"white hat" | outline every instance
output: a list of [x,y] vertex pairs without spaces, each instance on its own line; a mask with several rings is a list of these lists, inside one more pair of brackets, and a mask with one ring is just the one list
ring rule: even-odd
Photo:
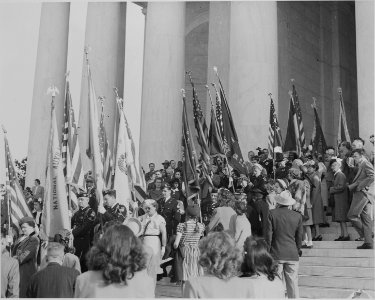
[[296,200],[292,198],[292,197],[291,193],[287,190],[283,191],[279,194],[275,196],[275,201],[279,204],[286,206],[294,205],[296,202]]
[[142,225],[140,221],[136,218],[132,217],[126,220],[125,220],[123,224],[130,228],[133,231],[134,235],[138,237],[141,234],[142,230]]

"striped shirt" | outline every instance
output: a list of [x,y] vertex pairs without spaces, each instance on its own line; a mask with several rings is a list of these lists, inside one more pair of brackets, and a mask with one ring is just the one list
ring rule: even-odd
[[[177,232],[182,234],[182,236],[180,241],[185,245],[197,245],[200,239],[203,235],[205,227],[204,224],[198,222],[197,224],[194,220],[189,220],[184,223],[182,223],[178,224],[177,228]],[[198,224],[198,230],[196,233],[196,226]]]

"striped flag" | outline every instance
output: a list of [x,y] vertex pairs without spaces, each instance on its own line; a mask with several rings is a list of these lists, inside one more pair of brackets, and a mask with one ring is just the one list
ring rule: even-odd
[[194,122],[197,133],[198,144],[200,145],[201,149],[201,166],[202,172],[204,176],[210,185],[213,186],[212,180],[209,174],[208,167],[210,164],[210,158],[208,142],[208,128],[204,117],[194,84],[191,77],[189,72],[190,81],[193,89],[193,108]]
[[296,116],[298,128],[298,138],[300,146],[301,149],[306,147],[304,146],[306,146],[304,130],[302,118],[302,113],[297,93],[294,84],[291,97],[294,105],[294,108]]
[[303,125],[302,118],[302,114],[295,87],[293,84],[293,90],[289,92],[290,96],[291,96],[290,103],[289,115],[288,126],[287,132],[285,140],[284,149],[286,151],[296,151],[298,156],[301,156],[302,150],[305,146],[305,138]]
[[103,174],[105,186],[108,190],[109,189],[113,188],[113,174],[114,164],[112,155],[107,137],[106,132],[104,125],[104,99],[100,97],[101,103],[101,110],[100,125],[99,140],[100,150],[103,167]]
[[186,108],[186,104],[185,91],[183,91],[183,103],[182,126],[182,165],[184,177],[184,181],[186,189],[186,195],[189,202],[194,199],[198,197],[200,189],[196,168],[198,164],[198,160],[197,155],[191,133],[190,127],[188,121]]
[[270,121],[269,125],[268,146],[269,152],[273,158],[273,151],[275,147],[281,147],[282,149],[282,140],[281,131],[278,122],[274,104],[273,100],[271,97],[270,110]]
[[[84,174],[82,162],[80,152],[80,148],[79,144],[78,133],[75,120],[74,112],[70,90],[69,81],[66,81],[66,88],[64,108],[64,122],[62,148],[62,156],[63,168],[65,179],[67,184],[73,184],[74,186],[84,188]],[[78,207],[78,203],[76,201],[76,197],[73,196],[71,191],[70,196],[71,201],[72,199],[72,209],[74,210]]]
[[[6,177],[6,193],[5,197],[7,205],[4,205],[2,208],[6,207],[7,210],[9,203],[9,213],[11,218],[11,222],[17,226],[20,219],[26,216],[32,217],[32,215],[25,198],[21,187],[18,181],[16,169],[10,152],[9,145],[7,138],[4,130],[5,157]],[[8,215],[8,210],[4,215]]]
[[210,155],[213,156],[218,156],[216,155],[224,156],[223,143],[218,122],[216,115],[215,110],[211,105],[211,119],[209,135],[209,147]]
[[346,141],[351,142],[350,136],[347,124],[345,109],[342,95],[342,91],[340,87],[338,90],[339,95],[340,111],[339,118],[338,131],[338,135],[337,140],[338,146],[342,141]]

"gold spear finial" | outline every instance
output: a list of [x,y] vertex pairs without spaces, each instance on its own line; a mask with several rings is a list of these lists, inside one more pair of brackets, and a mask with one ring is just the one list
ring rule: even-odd
[[186,95],[185,89],[181,89],[181,92],[184,99]]
[[292,83],[292,85],[295,81],[294,77],[293,79],[292,77],[290,80]]
[[2,123],[2,129],[5,135],[6,133],[7,135],[7,130],[6,130],[4,125]]
[[289,96],[293,96],[291,95],[293,94],[291,90],[288,91]]
[[317,108],[316,104],[316,100],[318,100],[314,97],[312,97],[313,101],[313,104],[311,104],[312,109],[313,108]]
[[342,94],[342,88],[340,86],[337,90],[340,95]]
[[56,94],[59,94],[59,91],[57,87],[53,85],[51,86],[47,89],[47,95],[51,94],[52,98],[52,102],[51,103],[52,107],[54,107],[54,99],[56,96]]
[[268,95],[272,101],[272,93],[269,92]]

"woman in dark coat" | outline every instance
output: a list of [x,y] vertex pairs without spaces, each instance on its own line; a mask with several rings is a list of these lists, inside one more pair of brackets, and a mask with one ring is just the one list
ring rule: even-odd
[[346,221],[347,219],[347,215],[349,208],[349,204],[347,184],[347,180],[345,174],[341,170],[341,160],[335,159],[331,159],[330,166],[334,174],[334,181],[333,185],[330,189],[330,193],[333,194],[334,200],[334,206],[333,210],[332,219],[335,222],[339,222],[341,229],[341,235],[334,241],[349,241],[350,239],[348,233]]
[[20,285],[19,294],[20,298],[26,298],[26,293],[27,287],[30,281],[30,277],[37,272],[37,257],[39,246],[39,239],[35,231],[35,220],[31,217],[24,217],[18,222],[21,228],[22,234],[20,238],[16,241],[12,253],[13,257],[17,259],[19,263],[20,281]]

